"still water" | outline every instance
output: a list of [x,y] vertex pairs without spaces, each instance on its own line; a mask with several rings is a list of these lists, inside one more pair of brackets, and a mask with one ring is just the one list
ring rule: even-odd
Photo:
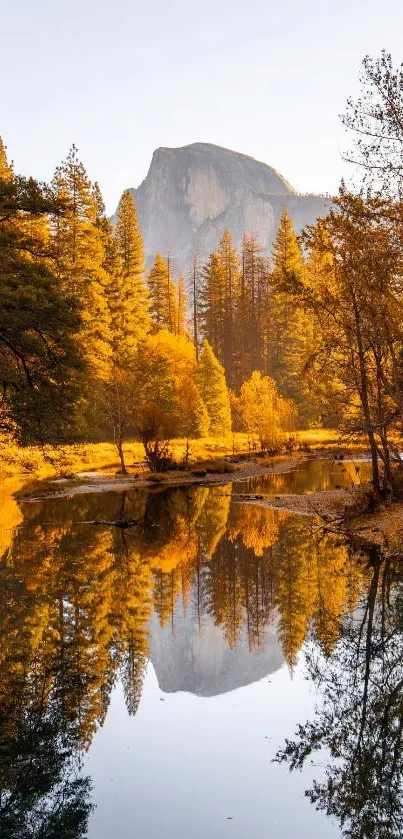
[[[319,521],[236,501],[240,492],[274,493],[315,490],[360,478],[354,465],[315,461],[291,473],[229,486],[79,495],[18,504],[10,497],[3,496],[0,542],[0,830],[4,839],[158,839],[182,837],[186,839],[225,839],[369,837],[395,838],[403,834],[401,802],[403,709],[403,590],[400,560],[357,552],[337,535],[324,532]],[[93,522],[136,520],[128,530]]]

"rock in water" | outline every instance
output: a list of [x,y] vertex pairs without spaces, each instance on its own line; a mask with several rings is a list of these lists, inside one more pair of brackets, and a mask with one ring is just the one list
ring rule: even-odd
[[181,148],[159,148],[154,153],[148,174],[140,186],[131,190],[135,199],[145,243],[146,256],[149,265],[156,252],[170,253],[175,268],[187,268],[193,249],[196,245],[202,262],[215,247],[225,228],[230,230],[236,244],[240,246],[244,232],[257,233],[266,253],[270,252],[283,207],[287,207],[297,233],[307,224],[311,224],[327,211],[330,201],[314,195],[298,195],[289,183],[271,167],[248,156],[207,143],[195,143]]

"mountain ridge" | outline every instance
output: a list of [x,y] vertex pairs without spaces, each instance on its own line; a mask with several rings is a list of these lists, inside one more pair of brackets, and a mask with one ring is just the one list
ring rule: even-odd
[[283,207],[287,207],[297,233],[308,224],[314,223],[319,216],[325,214],[330,204],[330,199],[312,194],[300,195],[284,177],[271,166],[234,150],[208,143],[198,142],[176,148],[160,147],[154,151],[147,175],[138,187],[130,189],[136,203],[145,243],[146,260],[149,265],[156,251],[169,252],[174,266],[186,270],[193,252],[197,248],[200,261],[205,261],[211,251],[215,249],[225,228],[229,229],[237,246],[241,245],[243,232],[256,233],[266,254],[270,253]]

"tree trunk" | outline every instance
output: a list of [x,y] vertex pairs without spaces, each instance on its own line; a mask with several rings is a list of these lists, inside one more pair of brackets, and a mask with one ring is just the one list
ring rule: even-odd
[[123,442],[121,437],[120,436],[117,442],[117,448],[119,456],[121,469],[121,473],[125,475],[128,475],[124,459],[123,446]]
[[360,384],[359,391],[365,424],[365,430],[368,438],[370,449],[373,474],[372,480],[375,494],[379,497],[381,493],[380,482],[378,458],[378,452],[371,418],[368,388],[367,373],[364,347],[363,345],[361,319],[354,293],[352,293],[358,355],[358,359],[360,374]]

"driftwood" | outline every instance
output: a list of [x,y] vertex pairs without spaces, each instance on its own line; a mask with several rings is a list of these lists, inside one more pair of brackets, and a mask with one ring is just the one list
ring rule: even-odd
[[75,523],[80,524],[106,525],[115,527],[121,529],[127,529],[136,526],[138,526],[143,523],[143,519],[132,520],[134,519],[120,520],[103,520],[98,520],[80,521]]

